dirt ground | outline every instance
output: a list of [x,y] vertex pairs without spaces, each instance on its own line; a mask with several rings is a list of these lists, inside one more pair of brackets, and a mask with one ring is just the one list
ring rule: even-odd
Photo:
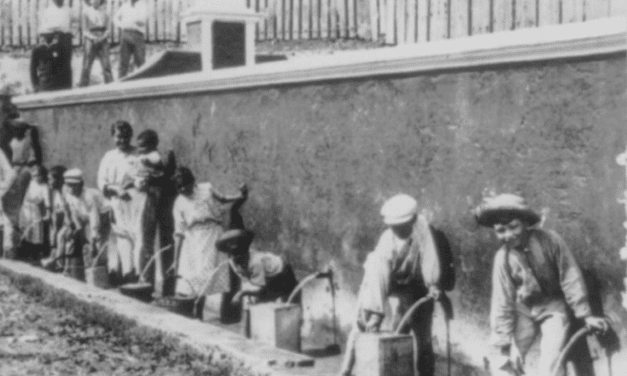
[[0,274],[0,375],[6,376],[17,375],[104,375],[220,375],[224,373],[184,353],[170,351],[161,344],[154,344],[151,348],[131,338],[125,338],[99,325],[84,320],[62,309],[54,309],[47,306],[37,299],[22,293],[10,283],[8,277]]

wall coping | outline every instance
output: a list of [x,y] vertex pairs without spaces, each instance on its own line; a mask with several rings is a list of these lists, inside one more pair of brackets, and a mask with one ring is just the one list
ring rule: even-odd
[[432,42],[425,44],[408,45],[370,50],[338,52],[331,55],[295,58],[287,61],[207,72],[192,73],[66,90],[17,96],[13,100],[19,109],[27,109],[151,98],[192,93],[211,92],[258,87],[271,87],[288,84],[298,84],[341,79],[416,73],[437,70],[447,70],[482,66],[590,56],[621,52],[627,50],[627,17],[613,17],[585,22],[489,34],[457,39]]

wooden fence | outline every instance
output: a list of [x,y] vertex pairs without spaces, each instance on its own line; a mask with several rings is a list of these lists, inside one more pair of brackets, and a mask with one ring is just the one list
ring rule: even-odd
[[[247,0],[247,6],[267,16],[256,26],[257,40],[276,39],[285,40],[354,38],[358,37],[357,18],[357,6],[364,0]],[[38,44],[38,16],[41,10],[47,7],[52,0],[0,0],[0,46],[11,47],[28,47]],[[147,0],[149,19],[146,30],[146,38],[148,42],[179,42],[185,39],[185,29],[181,27],[180,16],[195,0]],[[85,5],[83,0],[66,0],[65,3],[72,8],[74,45],[80,45],[82,41],[82,32],[81,13]],[[106,9],[112,16],[125,0],[106,0]],[[119,30],[111,26],[113,31],[110,42],[119,42]]]
[[[627,0],[247,0],[247,6],[267,16],[256,27],[257,40],[284,40],[357,38],[383,41],[389,44],[418,43],[442,39],[555,24],[584,21],[609,16],[627,15]],[[38,43],[38,16],[40,11],[48,6],[51,0],[0,0],[0,47],[28,47]],[[150,14],[146,32],[147,42],[180,42],[185,40],[185,28],[181,27],[180,16],[195,0],[146,0]],[[73,19],[74,45],[80,45],[82,41],[81,13],[84,6],[83,0],[64,0],[72,8]],[[107,10],[112,16],[125,0],[106,0]],[[111,43],[119,42],[119,31],[112,27]]]
[[417,43],[489,33],[550,25],[579,22],[606,17],[627,15],[627,0],[368,0],[370,9],[371,38],[383,40],[389,44]]

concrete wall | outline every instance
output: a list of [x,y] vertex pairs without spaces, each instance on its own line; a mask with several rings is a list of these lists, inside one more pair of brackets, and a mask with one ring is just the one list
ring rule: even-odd
[[[624,207],[616,202],[625,188],[625,172],[615,163],[615,156],[624,151],[627,140],[626,64],[624,53],[582,59],[487,67],[389,77],[379,77],[161,98],[28,110],[23,116],[41,126],[45,157],[49,164],[61,163],[86,169],[88,181],[94,185],[97,165],[104,152],[112,147],[108,126],[116,119],[127,119],[140,130],[150,126],[162,135],[162,150],[173,148],[182,164],[190,166],[201,180],[210,180],[225,191],[234,192],[239,182],[249,182],[252,195],[244,210],[246,224],[256,231],[258,247],[284,253],[298,268],[313,271],[330,264],[339,269],[339,316],[344,328],[352,317],[354,300],[362,272],[361,265],[383,228],[378,213],[383,200],[398,192],[412,193],[451,239],[457,259],[458,286],[453,295],[458,318],[453,322],[454,349],[475,364],[486,347],[491,265],[496,244],[489,231],[478,227],[469,213],[487,192],[519,191],[532,205],[546,214],[545,227],[555,228],[564,235],[584,269],[600,277],[600,297],[606,312],[618,325],[623,342],[627,341],[627,313],[620,306],[623,270],[618,254],[624,240]],[[326,334],[314,338],[328,340],[328,296],[321,282],[313,292],[316,304],[307,304],[305,335],[322,328]],[[436,336],[443,342],[443,331],[437,325]]]

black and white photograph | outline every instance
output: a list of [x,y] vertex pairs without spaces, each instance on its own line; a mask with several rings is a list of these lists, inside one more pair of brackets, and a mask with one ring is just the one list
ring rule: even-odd
[[623,376],[627,370],[627,0],[0,0],[0,376]]

